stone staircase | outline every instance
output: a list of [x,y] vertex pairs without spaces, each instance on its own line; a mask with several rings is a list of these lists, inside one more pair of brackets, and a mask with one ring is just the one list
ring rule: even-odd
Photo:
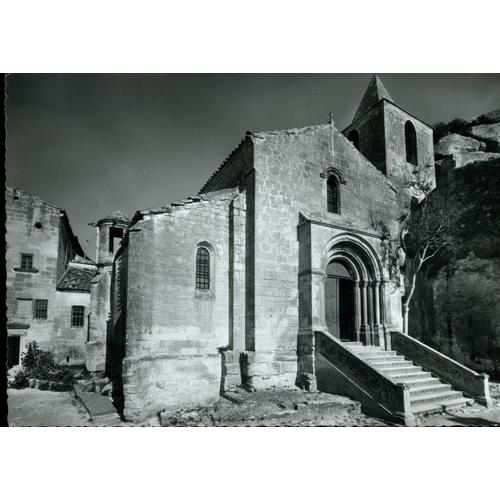
[[387,351],[377,346],[365,346],[358,342],[342,342],[343,345],[363,361],[395,383],[405,383],[410,389],[410,404],[412,415],[417,416],[444,411],[454,408],[459,408],[474,401],[464,397],[463,393],[452,389],[451,385],[445,383],[428,371],[406,359],[395,351]]

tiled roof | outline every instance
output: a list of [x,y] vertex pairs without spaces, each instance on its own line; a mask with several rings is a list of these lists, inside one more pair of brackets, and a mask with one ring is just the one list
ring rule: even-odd
[[209,178],[202,187],[199,192],[200,195],[207,187],[210,183],[224,168],[233,158],[237,151],[244,145],[248,138],[250,133],[247,132],[246,136],[230,154],[226,158],[220,166],[213,172]]
[[80,269],[72,267],[69,267],[59,281],[57,287],[58,291],[59,290],[90,291],[90,284],[93,277],[95,276],[96,272],[95,270],[89,271],[91,270]]
[[95,264],[92,260],[85,256],[83,256],[75,255],[75,256],[72,260],[73,262],[83,264],[93,265]]
[[231,196],[236,192],[234,188],[229,188],[223,189],[202,194],[204,195],[189,196],[182,200],[163,204],[150,208],[138,210],[133,217],[132,224],[134,224],[146,215],[164,214],[165,213],[170,214],[185,206],[195,205],[201,202],[208,202],[226,195]]

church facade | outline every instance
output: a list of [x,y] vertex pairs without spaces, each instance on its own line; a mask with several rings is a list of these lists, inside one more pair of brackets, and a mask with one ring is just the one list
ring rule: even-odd
[[114,392],[126,418],[137,420],[166,408],[207,403],[226,391],[240,385],[253,389],[296,386],[309,390],[316,389],[315,362],[315,331],[325,331],[340,340],[390,348],[389,330],[402,330],[401,293],[390,279],[380,222],[393,235],[397,234],[401,206],[410,199],[404,185],[414,166],[434,165],[432,128],[397,105],[377,77],[373,77],[350,126],[340,132],[331,118],[329,123],[295,129],[249,133],[196,195],[183,201],[138,211],[128,226],[109,272],[109,323],[104,330],[90,326],[92,340],[108,367],[114,383]]

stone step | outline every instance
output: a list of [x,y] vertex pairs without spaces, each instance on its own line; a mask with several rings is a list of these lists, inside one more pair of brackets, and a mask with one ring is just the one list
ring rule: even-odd
[[362,342],[346,341],[342,341],[343,346],[344,345],[351,346],[363,346]]
[[413,415],[423,415],[427,414],[432,413],[442,412],[450,409],[457,408],[464,406],[472,400],[462,397],[458,396],[454,399],[445,401],[444,404],[433,403],[414,405],[411,406],[411,408]]
[[363,355],[357,356],[367,362],[382,361],[390,361],[401,360],[405,360],[404,356],[396,355],[379,355],[381,354],[374,355],[371,354],[367,355]]
[[377,350],[371,349],[366,348],[361,350],[362,349],[354,348],[350,348],[351,351],[355,354],[360,357],[369,357],[373,358],[378,357],[384,357],[388,356],[395,357],[398,355],[396,352],[392,351]]
[[437,381],[437,383],[429,383],[415,386],[415,385],[409,387],[410,392],[410,396],[428,394],[441,391],[447,391],[452,390],[451,384],[444,384],[440,382],[436,379],[431,379]]
[[446,401],[453,400],[459,397],[463,397],[463,394],[456,391],[450,390],[445,389],[434,392],[422,394],[410,394],[410,402],[411,406],[416,405],[416,406],[429,404],[434,403],[446,404]]
[[393,374],[383,372],[387,377],[398,383],[410,383],[414,380],[427,380],[430,376],[429,372],[419,371],[421,372]]
[[415,415],[422,415],[441,412],[466,405],[470,400],[464,397],[462,393],[454,390],[450,384],[444,383],[441,380],[395,351],[387,351],[377,346],[364,346],[357,342],[344,342],[347,348],[362,360],[380,372],[395,383],[403,383],[409,386],[411,411]]
[[415,367],[411,361],[409,361],[402,359],[397,359],[393,360],[388,360],[372,361],[370,360],[369,364],[379,369],[385,368],[400,367]]
[[378,346],[366,345],[350,345],[351,348],[358,351],[358,350],[363,352],[365,351],[386,352],[396,352],[394,351],[387,351],[384,349]]
[[[410,379],[403,382],[408,385],[409,385],[410,389],[428,386],[437,386],[441,384],[440,380],[432,376],[428,373],[424,373],[425,377],[422,377],[414,379]],[[402,382],[400,379],[398,382]]]
[[382,371],[385,374],[390,377],[394,375],[396,376],[401,375],[411,375],[415,374],[424,373],[421,367],[411,364],[410,366],[406,366],[400,367],[399,366],[393,367],[388,367],[382,368],[378,371]]

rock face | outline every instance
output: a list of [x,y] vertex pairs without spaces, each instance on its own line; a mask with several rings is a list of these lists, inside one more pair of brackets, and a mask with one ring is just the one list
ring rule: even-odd
[[[436,154],[441,156],[436,162],[437,188],[433,195],[446,199],[452,216],[453,243],[448,251],[429,263],[419,278],[413,302],[411,306],[409,328],[411,335],[477,371],[488,373],[494,377],[500,377],[500,245],[500,153],[497,149],[499,142],[500,123],[490,123],[494,120],[500,121],[500,110],[472,120],[469,128],[472,138],[453,134],[443,137],[436,148]],[[479,143],[478,139],[484,140],[486,150],[474,149]]]
[[481,124],[471,127],[470,131],[470,135],[484,142],[488,145],[488,149],[494,152],[500,152],[500,123],[493,123],[491,124]]
[[485,144],[475,139],[457,134],[448,134],[439,141],[435,148],[435,154],[443,156],[466,152],[474,152],[486,149],[485,148]]
[[477,151],[475,152],[464,152],[458,155],[456,159],[456,168],[464,167],[470,164],[486,162],[492,160],[500,158],[500,153],[488,152]]
[[500,108],[498,109],[493,111],[486,114],[484,114],[474,120],[474,123],[500,123]]

